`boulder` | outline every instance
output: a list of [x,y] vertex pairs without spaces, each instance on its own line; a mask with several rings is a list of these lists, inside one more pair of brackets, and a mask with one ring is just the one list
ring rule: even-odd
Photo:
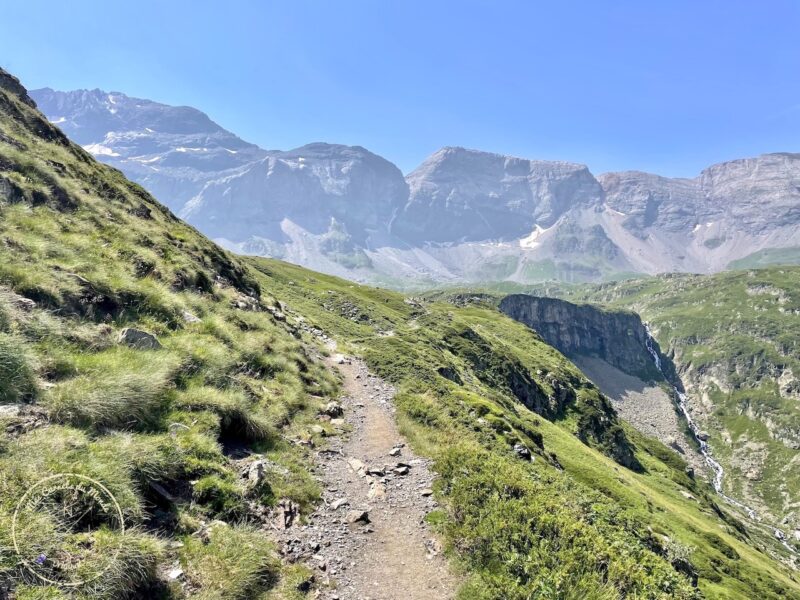
[[322,412],[332,418],[336,418],[342,416],[343,410],[340,404],[335,401],[331,401],[324,407]]
[[531,451],[524,445],[520,443],[516,443],[513,448],[514,453],[520,458],[528,461],[532,460]]
[[154,350],[162,347],[156,336],[147,332],[133,328],[125,328],[120,333],[119,338],[119,342],[134,348],[142,350]]
[[349,524],[366,524],[370,523],[369,515],[368,511],[364,510],[359,510],[351,510],[347,513],[346,518],[346,522]]

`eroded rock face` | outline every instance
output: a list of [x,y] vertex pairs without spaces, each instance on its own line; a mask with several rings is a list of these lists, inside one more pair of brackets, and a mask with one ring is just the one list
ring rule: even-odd
[[624,226],[643,239],[647,237],[649,228],[668,232],[690,234],[703,228],[722,223],[725,229],[741,230],[753,234],[761,234],[778,227],[800,223],[800,154],[774,153],[712,165],[694,179],[667,178],[652,174],[634,171],[604,174],[597,177],[604,190],[607,206],[625,215]]
[[515,239],[529,235],[537,224],[548,227],[567,211],[575,206],[589,206],[602,202],[601,186],[585,166],[566,162],[530,160],[448,146],[435,153],[407,177],[410,191],[408,202],[393,224],[393,231],[402,238],[415,243],[434,242],[472,241],[491,239]]
[[566,355],[582,355],[598,357],[625,372],[646,380],[661,378],[647,348],[647,332],[639,316],[632,312],[608,311],[589,305],[578,305],[561,300],[517,294],[508,296],[501,301],[500,310],[508,316],[529,326],[542,336],[545,341]]
[[727,216],[731,224],[755,233],[761,233],[780,225],[786,226],[800,223],[800,154],[785,153],[764,154],[754,158],[741,159],[714,165],[703,171],[699,179],[701,187],[711,206],[720,213]]
[[703,205],[704,196],[697,180],[691,179],[671,179],[648,173],[633,171],[601,174],[598,179],[604,190],[607,204],[610,208],[624,215],[624,226],[642,239],[647,238],[647,229],[653,227],[659,228],[672,232],[690,232],[705,215],[706,210]]

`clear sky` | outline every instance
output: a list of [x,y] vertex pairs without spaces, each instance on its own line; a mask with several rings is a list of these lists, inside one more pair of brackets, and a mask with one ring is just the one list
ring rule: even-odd
[[269,149],[289,149],[315,140],[360,145],[388,158],[407,172],[442,145],[457,145],[533,158],[569,160],[588,164],[592,171],[637,169],[690,177],[710,163],[767,152],[800,150],[800,1],[651,1],[373,0],[185,1],[4,0],[0,14],[0,64],[21,78],[26,87],[97,88],[198,108],[238,135]]

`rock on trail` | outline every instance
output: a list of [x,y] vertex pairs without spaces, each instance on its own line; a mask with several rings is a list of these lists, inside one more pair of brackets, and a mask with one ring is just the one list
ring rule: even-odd
[[434,478],[429,461],[416,456],[406,444],[395,423],[393,406],[394,388],[370,373],[362,361],[337,355],[326,361],[342,373],[344,394],[339,403],[352,432],[347,436],[331,439],[330,445],[318,453],[316,470],[323,488],[323,502],[306,524],[289,528],[279,534],[285,561],[302,561],[314,570],[318,598],[330,600],[433,600],[454,598],[457,582],[441,552],[441,543],[427,525],[424,517],[438,505],[430,492]]

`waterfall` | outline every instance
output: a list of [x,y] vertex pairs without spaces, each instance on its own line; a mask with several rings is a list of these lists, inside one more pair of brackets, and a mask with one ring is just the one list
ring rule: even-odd
[[[713,474],[712,485],[717,494],[727,503],[745,512],[752,521],[761,522],[755,510],[741,502],[725,494],[723,490],[724,468],[714,457],[708,444],[702,437],[700,429],[692,418],[687,405],[687,396],[676,386],[671,383],[663,370],[661,358],[655,347],[655,341],[649,325],[645,324],[646,334],[646,347],[651,356],[656,367],[670,384],[672,386],[679,410],[684,417],[694,438],[699,445],[700,452]],[[788,544],[785,532],[773,526],[773,534],[791,553],[796,554],[795,549]]]

